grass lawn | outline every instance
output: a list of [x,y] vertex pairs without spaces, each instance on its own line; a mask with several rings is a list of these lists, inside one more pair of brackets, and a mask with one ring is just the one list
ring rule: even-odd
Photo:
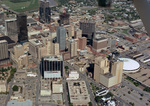
[[2,0],[0,4],[4,4],[8,6],[9,8],[10,6],[10,10],[11,9],[18,12],[22,12],[36,9],[39,7],[38,0],[31,0],[24,2],[15,3],[11,2],[8,0]]
[[123,33],[129,35],[128,30],[129,32],[129,29],[125,29],[124,28]]

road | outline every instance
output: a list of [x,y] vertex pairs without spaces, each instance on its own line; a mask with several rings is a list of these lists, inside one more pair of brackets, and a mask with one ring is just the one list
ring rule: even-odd
[[35,100],[36,98],[35,102],[35,106],[38,106],[39,97],[40,91],[41,86],[40,88],[41,83],[41,79],[40,75],[41,77],[40,72],[40,64],[39,66],[40,62],[37,66],[37,79],[38,79],[36,83],[36,96]]
[[13,81],[14,83],[14,78],[13,78],[8,85],[9,85],[9,91],[8,89],[9,93],[6,98],[5,105],[6,106],[7,106],[7,104],[10,99],[11,95],[13,91],[12,92]]
[[[84,80],[86,84],[88,91],[90,95],[91,103],[92,101],[93,106],[96,106],[96,103],[94,99],[95,98],[93,92],[92,94],[92,90],[90,88],[90,84],[85,74],[83,74],[80,72],[79,72],[81,80]],[[69,64],[70,63],[64,62],[64,66],[68,66],[70,68],[68,69],[75,70],[76,70],[76,68]]]
[[[86,74],[87,73],[82,73],[79,71],[78,70],[80,77],[80,79],[85,81],[88,89],[88,91],[90,95],[91,101],[93,105],[94,106],[96,106],[97,105],[94,99],[95,98],[93,93],[91,89],[90,90],[90,86],[89,86],[91,82],[97,87],[101,88],[105,87],[104,86],[95,82],[92,78],[88,78]],[[118,106],[128,106],[129,104],[123,100],[119,97],[118,97],[115,95],[114,95],[117,100],[120,101],[120,105]],[[79,69],[77,67],[73,67],[73,66],[66,62],[65,61],[65,65],[66,65],[70,68],[68,69],[74,70]]]
[[149,93],[145,92],[141,89],[135,86],[131,83],[124,79],[122,81],[122,85],[126,86],[134,90],[139,93],[144,95],[145,97],[150,98],[150,97]]

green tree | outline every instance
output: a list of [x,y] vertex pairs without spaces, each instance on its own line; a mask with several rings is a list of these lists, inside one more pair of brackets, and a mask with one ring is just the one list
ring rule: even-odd
[[67,66],[65,66],[65,70],[68,70],[70,68]]
[[14,85],[12,89],[14,90],[12,91],[18,91],[18,86],[16,85]]
[[88,106],[93,106],[91,102],[87,103],[90,105]]

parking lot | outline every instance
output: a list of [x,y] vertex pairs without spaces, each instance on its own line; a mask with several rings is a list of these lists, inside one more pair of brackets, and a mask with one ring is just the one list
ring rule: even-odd
[[121,88],[118,88],[113,91],[112,92],[119,97],[124,100],[128,103],[131,103],[129,102],[134,103],[134,106],[148,106],[149,104],[149,100],[148,102],[149,98],[146,97],[132,89],[127,87],[128,86],[125,86]]

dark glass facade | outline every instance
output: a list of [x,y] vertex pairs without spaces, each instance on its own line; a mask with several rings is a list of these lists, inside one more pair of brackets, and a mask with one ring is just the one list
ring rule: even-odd
[[17,26],[18,38],[18,42],[21,42],[28,41],[28,36],[27,23],[27,16],[26,15],[22,13],[23,14],[17,14]]
[[41,74],[44,78],[44,73],[45,71],[54,72],[60,71],[61,72],[61,76],[63,76],[63,61],[54,61],[48,60],[44,60],[44,59],[43,57],[40,65],[40,68]]
[[43,23],[50,23],[51,19],[51,8],[49,6],[49,2],[45,1],[40,1],[39,14],[39,21]]
[[62,23],[64,25],[69,25],[69,20],[70,14],[64,13],[63,13],[59,16],[60,18],[60,22],[59,23],[61,27]]

